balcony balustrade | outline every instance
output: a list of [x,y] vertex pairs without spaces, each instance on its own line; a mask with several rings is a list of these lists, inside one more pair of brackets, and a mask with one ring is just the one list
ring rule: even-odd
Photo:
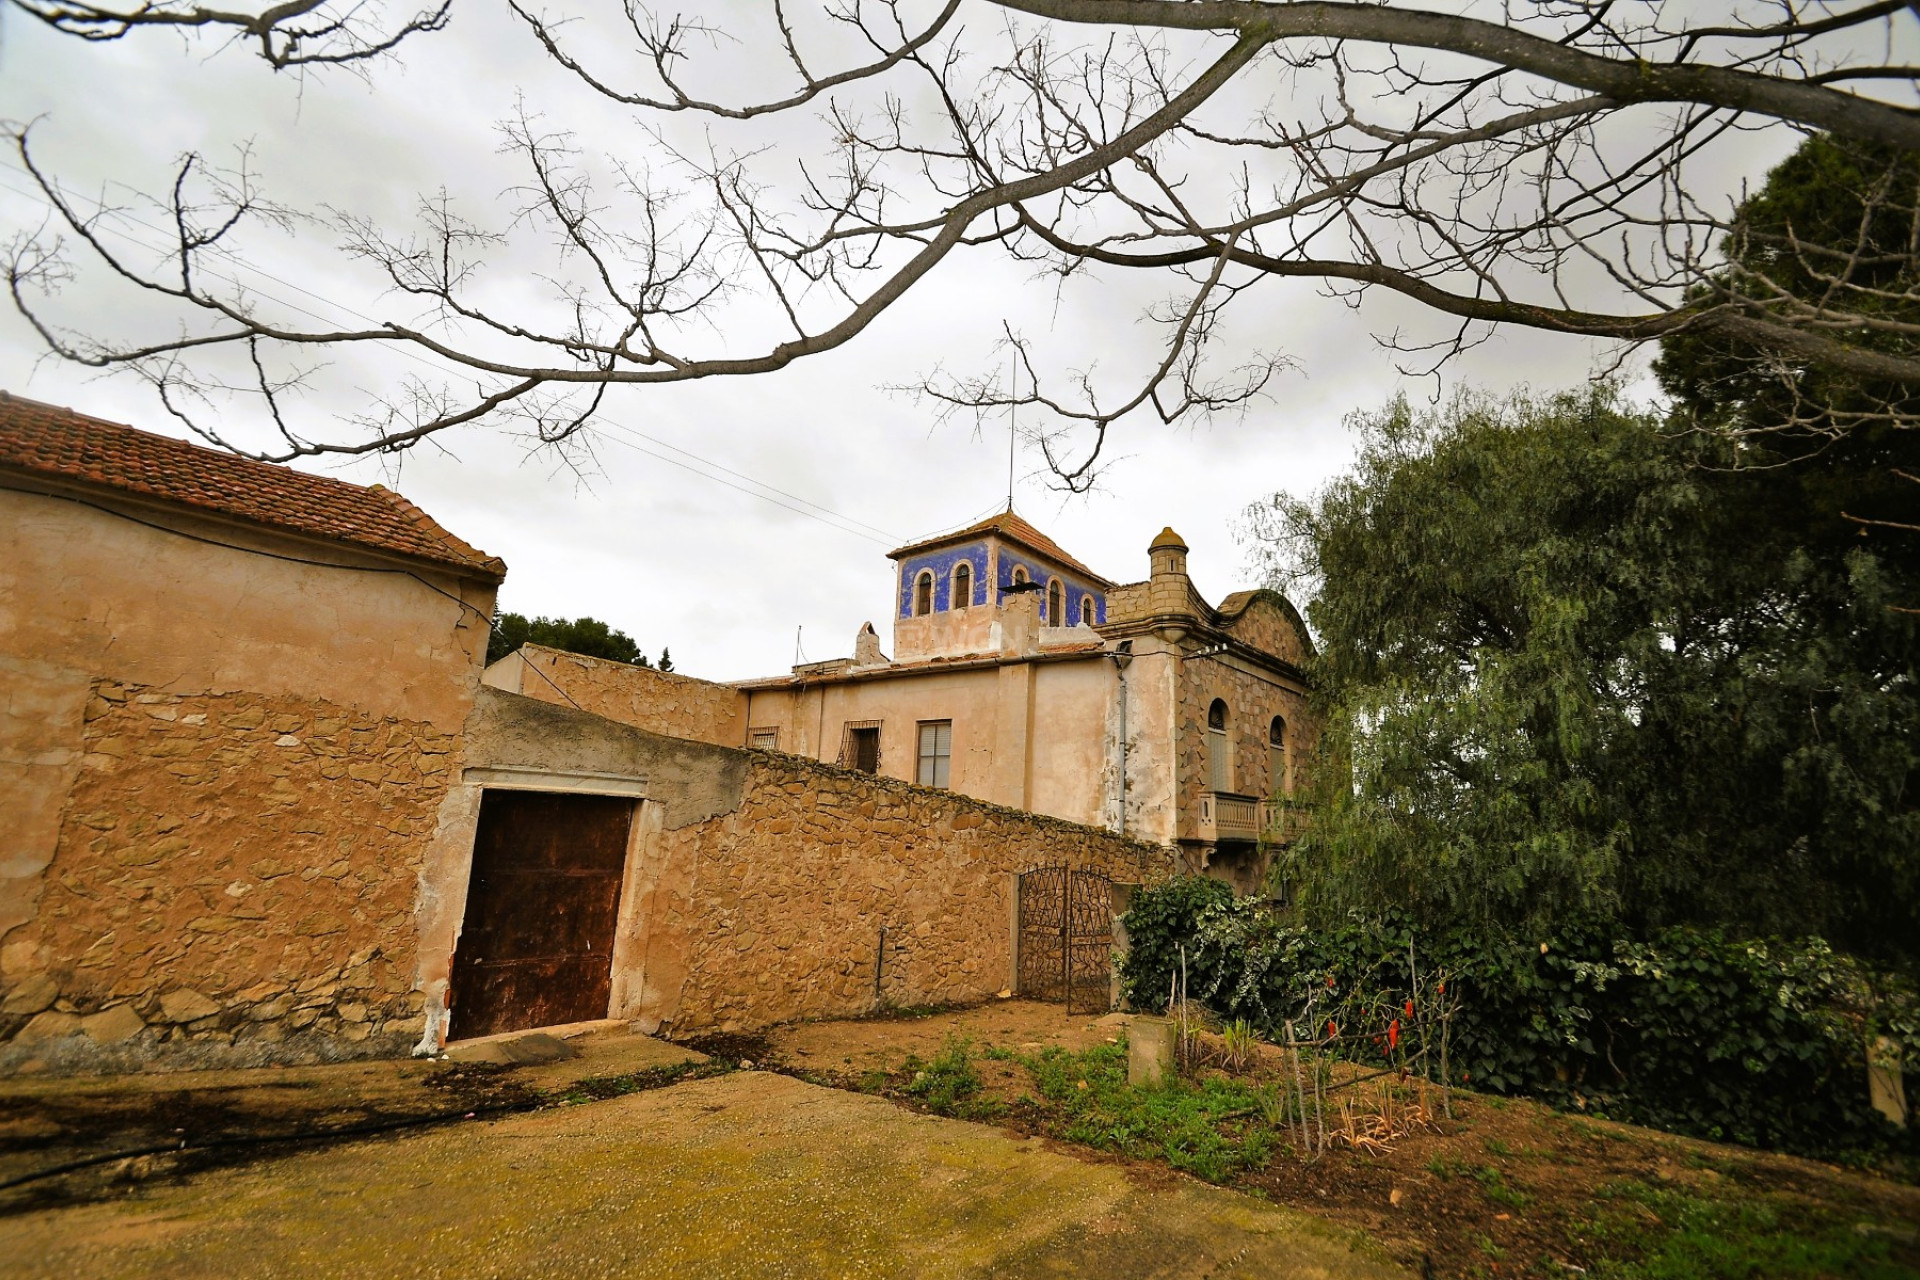
[[1208,791],[1201,793],[1196,834],[1201,841],[1281,844],[1290,842],[1306,824],[1306,814],[1300,806],[1281,800],[1267,799],[1225,792]]

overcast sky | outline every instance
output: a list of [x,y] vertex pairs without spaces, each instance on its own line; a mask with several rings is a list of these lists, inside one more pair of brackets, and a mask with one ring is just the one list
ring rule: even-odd
[[[849,348],[764,377],[618,392],[581,468],[491,431],[469,431],[408,455],[396,478],[380,460],[307,464],[359,482],[389,480],[457,534],[509,562],[502,606],[528,614],[595,614],[629,633],[652,655],[669,645],[680,671],[720,679],[778,673],[794,660],[797,628],[809,660],[846,655],[863,620],[888,633],[892,546],[988,514],[1006,501],[1008,438],[1001,423],[976,436],[971,423],[938,424],[927,408],[888,390],[943,363],[964,371],[988,360],[1002,320],[1083,359],[1126,360],[1144,352],[1131,309],[1148,294],[1057,304],[1051,288],[987,252],[952,260]],[[296,208],[328,204],[399,218],[423,188],[498,189],[492,128],[523,92],[538,105],[555,84],[528,40],[482,0],[463,0],[450,30],[410,42],[401,60],[374,67],[368,79],[276,75],[256,58],[155,33],[109,45],[85,45],[0,9],[0,119],[39,119],[38,154],[73,187],[118,200],[121,182],[155,190],[176,153],[251,141],[270,196]],[[1016,457],[1016,508],[1094,569],[1121,582],[1145,576],[1147,542],[1169,523],[1192,545],[1192,575],[1211,600],[1256,582],[1237,532],[1244,507],[1278,490],[1307,495],[1344,467],[1352,452],[1342,415],[1381,404],[1403,387],[1424,399],[1434,384],[1404,381],[1370,333],[1432,322],[1384,300],[1358,315],[1302,283],[1265,291],[1260,342],[1298,363],[1247,416],[1191,430],[1135,420],[1119,428],[1102,488],[1083,498],[1049,492],[1032,452]],[[10,309],[0,316],[0,387],[155,431],[179,434],[144,387],[46,360],[34,336]],[[1605,357],[1584,341],[1515,332],[1471,352],[1447,376],[1489,387],[1556,387],[1586,378]],[[299,240],[253,248],[251,287],[318,312],[367,302],[338,260]],[[11,233],[43,215],[12,163],[0,168],[0,222]],[[63,300],[83,323],[112,306],[83,278]],[[353,374],[328,408],[354,410]]]

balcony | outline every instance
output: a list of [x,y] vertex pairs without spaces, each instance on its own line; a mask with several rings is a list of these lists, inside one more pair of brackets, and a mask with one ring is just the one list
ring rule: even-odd
[[1255,797],[1223,792],[1201,792],[1198,820],[1198,837],[1208,842],[1258,842],[1262,834],[1262,801]]
[[1283,801],[1209,790],[1201,793],[1196,834],[1200,840],[1213,843],[1246,843],[1279,844],[1290,842],[1305,825],[1306,815],[1301,808]]

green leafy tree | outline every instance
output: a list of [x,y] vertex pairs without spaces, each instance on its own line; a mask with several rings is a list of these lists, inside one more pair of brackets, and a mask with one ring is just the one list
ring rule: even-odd
[[1317,777],[1318,820],[1285,867],[1321,919],[1351,908],[1404,909],[1435,923],[1539,924],[1597,909],[1638,928],[1685,921],[1791,933],[1823,932],[1847,948],[1912,960],[1920,953],[1920,676],[1915,619],[1890,607],[1916,587],[1914,567],[1893,545],[1832,518],[1796,468],[1733,469],[1732,445],[1719,436],[1669,432],[1661,415],[1626,409],[1605,389],[1543,398],[1463,396],[1441,410],[1416,414],[1404,400],[1352,422],[1363,441],[1356,469],[1310,503],[1276,498],[1255,519],[1281,583],[1313,596],[1308,615],[1321,641],[1313,676],[1329,724]]
[[[1731,304],[1764,311],[1786,324],[1821,325],[1843,333],[1855,348],[1904,363],[1920,353],[1920,267],[1913,255],[1920,212],[1920,153],[1816,133],[1772,171],[1759,193],[1742,203],[1721,242],[1725,264],[1697,293],[1717,293]],[[1703,325],[1665,337],[1654,367],[1681,423],[1741,437],[1746,464],[1794,458],[1843,443],[1840,465],[1892,452],[1920,420],[1920,383],[1821,362],[1816,352],[1768,347]]]
[[487,654],[489,664],[529,643],[642,667],[651,667],[652,663],[627,634],[598,619],[583,616],[575,619],[538,617],[530,618],[516,613],[504,612],[496,615]]
[[[1920,556],[1920,438],[1920,381],[1824,363],[1808,354],[1738,340],[1726,332],[1697,327],[1667,336],[1654,369],[1671,401],[1674,426],[1723,435],[1737,446],[1732,458],[1746,468],[1799,464],[1793,500],[1830,540],[1870,536],[1892,539],[1886,555]],[[1901,363],[1920,356],[1920,269],[1913,251],[1920,238],[1920,153],[1822,134],[1812,136],[1770,173],[1759,193],[1741,205],[1721,246],[1726,263],[1709,288],[1788,323],[1844,331],[1851,345]]]

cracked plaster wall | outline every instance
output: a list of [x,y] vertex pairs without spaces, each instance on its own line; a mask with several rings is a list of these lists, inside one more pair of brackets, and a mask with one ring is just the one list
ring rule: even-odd
[[[129,1065],[156,1054],[184,1065],[373,1051],[412,982],[411,898],[449,770],[415,763],[450,753],[476,687],[495,587],[418,567],[431,588],[373,553],[85,490],[83,496],[179,534],[54,497],[0,490],[0,1042],[0,1068]],[[301,935],[294,925],[324,911],[347,923],[340,931]],[[350,568],[288,563],[253,551],[325,561]],[[255,875],[251,866],[287,863],[287,871]]]

